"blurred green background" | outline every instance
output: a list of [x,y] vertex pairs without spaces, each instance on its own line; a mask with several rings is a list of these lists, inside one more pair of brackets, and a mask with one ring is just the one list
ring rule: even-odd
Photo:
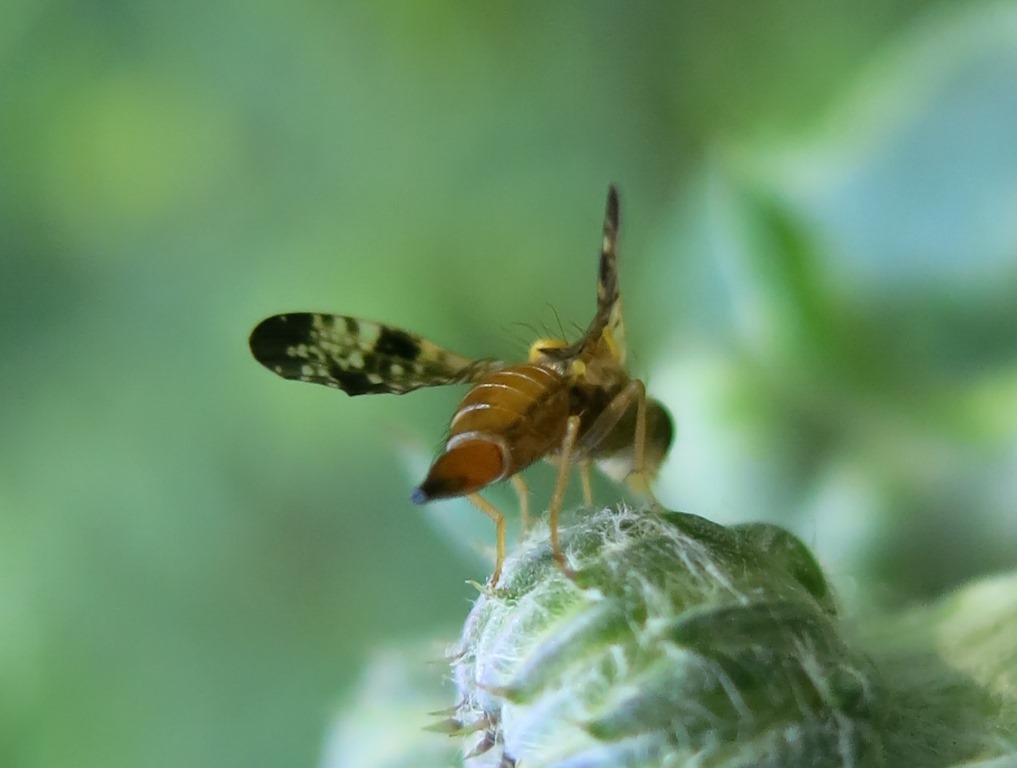
[[[336,311],[400,324],[466,355],[520,357],[542,325],[588,321],[594,305],[595,263],[604,195],[610,181],[622,187],[622,272],[632,367],[678,417],[678,443],[659,481],[662,502],[722,521],[782,521],[817,550],[848,606],[896,605],[1017,564],[1017,4],[902,1],[468,4],[5,2],[0,14],[0,766],[270,766],[315,764],[334,708],[376,646],[424,634],[450,640],[485,565],[452,544],[439,526],[444,511],[413,508],[404,445],[418,445],[416,465],[436,447],[460,390],[350,400],[335,391],[279,381],[250,359],[245,337],[262,316],[290,310]],[[488,520],[473,512],[480,545],[494,541]],[[530,472],[537,492],[548,487],[548,468]]]

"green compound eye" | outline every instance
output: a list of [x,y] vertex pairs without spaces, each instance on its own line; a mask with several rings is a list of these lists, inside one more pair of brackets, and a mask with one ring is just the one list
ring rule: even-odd
[[562,576],[544,539],[536,532],[506,564],[500,588],[480,597],[467,623],[453,665],[462,703],[448,726],[467,735],[467,753],[489,753],[490,765],[611,767],[616,766],[804,766],[877,764],[881,748],[876,726],[874,673],[868,662],[841,639],[831,596],[819,567],[799,540],[776,526],[754,525],[727,528],[692,515],[654,510],[603,510],[562,531],[563,546],[576,571],[575,582]]

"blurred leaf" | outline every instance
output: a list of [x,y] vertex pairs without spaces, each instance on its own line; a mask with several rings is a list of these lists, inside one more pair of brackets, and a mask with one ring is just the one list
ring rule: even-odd
[[[873,63],[853,92],[838,99],[825,128],[788,148],[744,145],[707,169],[689,205],[688,242],[704,246],[705,284],[716,283],[709,315],[726,334],[710,334],[728,349],[700,352],[703,343],[687,339],[685,359],[671,361],[655,379],[679,417],[679,446],[663,481],[672,503],[723,519],[796,520],[800,532],[837,571],[863,572],[869,589],[927,595],[978,573],[1015,564],[1017,529],[1013,524],[1017,378],[1017,230],[1012,225],[1017,197],[1017,156],[1009,146],[1017,127],[1017,9],[1007,4],[981,3],[946,7]],[[688,308],[694,322],[704,316],[698,296]]]
[[874,288],[948,279],[955,285],[979,287],[1000,276],[1012,278],[1017,266],[1017,229],[1012,224],[1017,208],[1017,153],[1012,152],[1013,129],[1017,122],[1017,8],[1011,3],[994,1],[946,5],[866,68],[853,90],[839,99],[815,134],[792,147],[753,152],[747,162],[779,192],[830,248],[838,276]]
[[389,647],[375,651],[362,670],[360,678],[341,706],[328,737],[320,768],[444,768],[458,763],[459,743],[425,729],[438,717],[433,713],[448,708],[451,690],[442,691],[442,651],[436,643],[419,642]]

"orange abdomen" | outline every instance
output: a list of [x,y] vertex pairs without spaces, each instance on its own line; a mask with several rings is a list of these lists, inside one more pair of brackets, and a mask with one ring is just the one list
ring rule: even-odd
[[413,500],[420,504],[431,499],[458,496],[473,493],[494,482],[508,478],[550,453],[561,444],[569,414],[569,398],[566,382],[555,369],[533,364],[521,364],[487,374],[474,385],[461,402],[451,421],[444,453],[435,461],[423,483],[414,491]]

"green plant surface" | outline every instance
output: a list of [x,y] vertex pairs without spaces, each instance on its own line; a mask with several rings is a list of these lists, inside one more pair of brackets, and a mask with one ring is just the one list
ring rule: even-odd
[[[930,604],[848,618],[840,616],[827,581],[807,547],[781,528],[763,523],[724,527],[696,516],[656,508],[582,510],[561,533],[572,579],[554,562],[545,525],[532,530],[506,564],[499,586],[478,596],[457,644],[448,651],[457,691],[439,692],[440,670],[432,667],[426,680],[418,650],[378,655],[357,699],[346,706],[334,735],[346,758],[354,745],[369,743],[387,751],[387,759],[357,763],[366,767],[454,764],[428,761],[441,744],[460,742],[465,766],[668,768],[742,768],[764,766],[953,768],[962,764],[1009,765],[1017,756],[1017,616],[1013,574],[969,585]],[[418,703],[425,694],[437,717],[429,741],[420,734],[420,712],[395,717],[377,699]],[[380,670],[405,680],[407,668],[416,670],[416,687],[375,684]],[[349,764],[333,757],[326,768]]]
[[[590,317],[605,185],[618,183],[623,201],[620,266],[632,370],[677,417],[677,443],[655,489],[663,503],[729,526],[756,521],[784,526],[814,551],[848,618],[934,599],[971,580],[1016,568],[1014,227],[1013,3],[890,0],[516,4],[265,2],[138,3],[7,0],[0,5],[0,766],[255,768],[313,764],[335,705],[349,694],[377,648],[456,634],[472,590],[463,582],[490,574],[491,521],[462,504],[418,509],[407,500],[420,472],[405,473],[398,454],[434,455],[461,390],[350,400],[333,391],[284,383],[258,367],[245,345],[253,325],[274,312],[339,311],[405,327],[465,355],[521,359],[534,338]],[[554,471],[540,465],[527,474],[535,511],[545,505]],[[511,489],[493,488],[489,498],[514,519]],[[618,488],[598,478],[595,502],[617,502]]]

